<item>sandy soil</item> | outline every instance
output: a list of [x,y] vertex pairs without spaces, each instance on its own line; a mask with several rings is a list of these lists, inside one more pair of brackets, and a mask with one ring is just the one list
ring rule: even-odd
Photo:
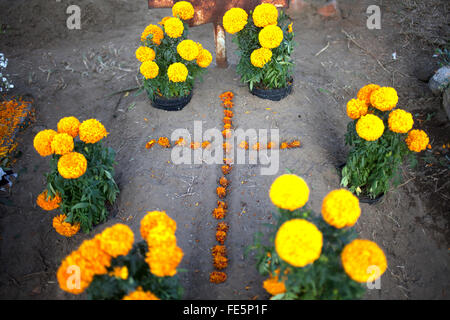
[[[136,77],[139,64],[134,57],[139,35],[147,24],[157,22],[170,12],[166,9],[148,10],[145,1],[77,0],[83,14],[81,30],[68,31],[65,25],[67,1],[0,1],[1,23],[10,26],[5,34],[0,35],[0,49],[10,60],[9,71],[16,86],[15,95],[30,94],[35,98],[36,122],[20,136],[22,154],[13,167],[20,175],[12,190],[13,206],[0,206],[0,299],[78,299],[59,290],[55,274],[61,260],[90,236],[81,234],[69,240],[60,236],[50,227],[53,214],[45,213],[35,206],[35,199],[44,187],[43,173],[48,169],[48,160],[39,157],[32,147],[33,135],[45,128],[54,128],[61,117],[72,115],[82,119],[97,117],[111,133],[105,142],[118,150],[116,176],[121,192],[108,222],[96,228],[95,233],[117,222],[127,223],[138,234],[140,219],[149,210],[165,210],[178,224],[178,242],[185,254],[181,267],[189,271],[181,275],[186,299],[268,299],[251,258],[243,259],[244,248],[251,244],[253,232],[264,230],[263,224],[271,221],[272,206],[268,197],[268,189],[275,177],[260,175],[259,165],[237,165],[231,176],[230,209],[226,221],[230,223],[228,281],[220,285],[209,284],[209,272],[213,271],[209,250],[215,243],[214,234],[215,222],[211,214],[215,204],[215,188],[221,175],[218,165],[175,165],[170,162],[170,152],[157,147],[147,151],[144,144],[151,138],[170,135],[175,128],[186,128],[192,132],[195,119],[201,121],[204,129],[221,127],[222,111],[218,95],[229,89],[236,94],[234,125],[241,128],[279,128],[282,138],[300,138],[303,148],[281,153],[280,174],[288,169],[305,178],[311,189],[310,207],[319,213],[322,198],[331,190],[339,187],[339,176],[336,167],[345,160],[347,150],[343,138],[348,121],[344,105],[366,83],[375,83],[398,88],[401,108],[435,114],[431,123],[441,122],[439,133],[430,132],[433,147],[447,142],[450,131],[440,108],[440,98],[433,97],[422,78],[424,74],[432,74],[437,65],[431,46],[401,31],[400,16],[409,12],[402,2],[383,1],[382,30],[367,30],[365,9],[374,1],[346,1],[341,6],[342,19],[325,19],[305,13],[295,18],[296,39],[299,44],[294,55],[296,65],[293,95],[277,103],[261,100],[249,94],[247,88],[241,85],[234,69],[237,60],[233,45],[228,41],[230,67],[225,70],[212,66],[202,82],[197,83],[191,103],[183,111],[171,113],[152,108],[144,95],[136,96],[132,93],[111,94],[137,85]],[[405,185],[391,191],[378,205],[361,204],[363,213],[357,225],[360,236],[377,242],[387,253],[389,268],[383,277],[381,290],[367,291],[367,299],[449,299],[448,223],[450,191],[448,185],[436,192],[443,180],[434,190],[427,185],[428,177],[423,175],[426,163],[421,161],[416,169],[403,167]],[[214,41],[211,24],[191,29],[191,37],[213,52]],[[342,30],[352,36],[365,50],[357,47]],[[398,60],[390,58],[393,52],[397,52]],[[184,195],[190,187],[192,195]]]

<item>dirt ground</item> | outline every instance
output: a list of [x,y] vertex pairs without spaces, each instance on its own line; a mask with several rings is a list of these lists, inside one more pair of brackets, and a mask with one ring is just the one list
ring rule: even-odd
[[[0,49],[10,61],[8,70],[16,86],[15,95],[31,94],[35,100],[36,122],[20,135],[20,155],[12,169],[20,174],[12,189],[12,206],[0,206],[0,299],[77,299],[86,297],[67,294],[59,289],[55,274],[61,260],[91,235],[80,234],[69,239],[59,236],[51,226],[52,215],[35,206],[35,199],[44,187],[44,174],[48,169],[48,159],[40,158],[31,145],[35,134],[45,128],[54,128],[61,117],[73,115],[83,120],[94,117],[103,122],[110,133],[105,143],[117,150],[116,180],[122,190],[108,222],[97,227],[94,233],[118,222],[127,223],[139,238],[139,223],[146,211],[163,209],[178,223],[177,236],[179,245],[185,253],[181,266],[187,270],[181,277],[186,299],[267,299],[269,295],[264,290],[252,259],[243,257],[244,248],[251,244],[254,232],[263,230],[263,224],[271,221],[273,207],[268,197],[268,190],[275,176],[260,176],[260,167],[256,165],[237,165],[231,175],[230,209],[226,220],[231,228],[226,244],[229,250],[228,281],[219,285],[209,284],[209,273],[213,271],[210,249],[215,243],[214,235],[215,221],[211,214],[215,204],[215,189],[221,172],[217,165],[174,165],[170,160],[170,152],[157,147],[147,151],[144,144],[151,138],[170,135],[174,129],[185,128],[192,132],[195,120],[201,120],[204,129],[221,127],[222,111],[218,95],[229,90],[235,93],[235,126],[239,128],[278,128],[282,138],[300,138],[303,147],[281,153],[279,175],[288,169],[305,178],[311,190],[310,207],[319,212],[323,197],[331,190],[339,187],[338,165],[345,161],[347,150],[344,144],[344,135],[348,121],[345,111],[346,102],[356,95],[358,89],[369,82],[395,87],[399,93],[399,106],[413,112],[422,120],[418,124],[428,131],[433,149],[422,154],[417,168],[403,167],[404,183],[391,192],[377,205],[361,204],[363,214],[356,226],[360,236],[377,242],[386,251],[389,268],[382,278],[381,290],[368,290],[366,299],[449,299],[449,216],[450,212],[449,155],[441,146],[450,142],[450,128],[441,107],[441,97],[433,97],[425,82],[439,66],[432,56],[435,48],[449,40],[447,1],[432,1],[437,7],[428,6],[419,20],[417,1],[340,0],[341,18],[324,19],[308,12],[295,16],[294,27],[298,44],[294,56],[296,64],[293,94],[280,102],[263,101],[249,94],[248,89],[240,84],[235,69],[237,58],[229,37],[227,41],[230,67],[225,70],[211,66],[203,81],[197,83],[192,101],[183,111],[170,113],[152,108],[145,95],[135,96],[133,92],[114,93],[137,85],[138,62],[134,56],[140,34],[147,24],[156,23],[170,12],[166,9],[148,10],[146,1],[92,0],[76,0],[82,11],[82,30],[67,30],[66,23],[68,1],[0,0],[0,23],[8,28],[0,37]],[[191,37],[214,53],[214,40],[211,24],[191,29]],[[372,4],[380,4],[382,12],[382,30],[368,30],[366,8]],[[398,59],[391,59],[395,51]]]

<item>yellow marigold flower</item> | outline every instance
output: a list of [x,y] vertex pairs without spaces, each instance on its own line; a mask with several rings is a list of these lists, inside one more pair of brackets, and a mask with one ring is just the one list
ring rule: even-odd
[[182,63],[177,62],[170,65],[167,72],[170,81],[175,82],[185,82],[188,75],[188,70],[186,66]]
[[349,191],[344,189],[340,189],[332,191],[323,199],[322,206],[322,216],[325,221],[329,224],[339,229],[341,228],[353,226],[357,221],[361,213],[361,211],[358,198]]
[[278,177],[272,184],[269,193],[270,198],[273,204],[279,208],[286,209],[291,211],[295,210],[304,206],[308,200],[309,196],[309,189],[305,181],[301,178],[293,174],[285,174]]
[[397,109],[392,111],[389,115],[388,120],[388,124],[391,131],[398,133],[406,133],[411,130],[414,124],[414,122],[412,114],[401,109]]
[[273,277],[271,273],[269,277],[269,278],[264,281],[263,284],[263,288],[270,294],[274,296],[275,295],[281,294],[286,292],[286,289],[284,281],[279,281],[278,275],[279,273],[279,269],[276,270],[276,275],[274,276]]
[[151,35],[152,35],[152,40],[154,44],[160,45],[161,44],[161,40],[164,38],[164,34],[162,29],[156,25],[151,24],[147,26],[141,36],[141,41],[146,41],[148,36]]
[[122,300],[161,300],[151,292],[149,291],[145,291],[145,293],[141,287],[138,287],[136,291],[134,291],[127,295],[122,298]]
[[77,252],[83,257],[86,262],[86,264],[89,263],[89,271],[97,275],[102,275],[107,273],[107,269],[111,264],[112,257],[100,248],[100,242],[97,237],[93,239],[85,240],[78,249]]
[[58,162],[58,171],[61,176],[66,179],[76,179],[82,176],[86,172],[87,166],[87,161],[84,155],[76,152],[71,152],[61,156]]
[[129,274],[128,269],[126,266],[121,266],[123,267],[115,267],[109,274],[110,276],[115,277],[120,279],[125,280],[128,278]]
[[288,32],[291,33],[293,32],[293,23],[290,23],[288,26]]
[[113,226],[106,229],[100,234],[95,237],[99,240],[101,249],[108,254],[114,258],[121,255],[127,255],[131,249],[133,245],[134,241],[134,235],[131,229],[127,226],[123,224],[117,224]]
[[199,53],[199,48],[197,43],[196,43],[192,40],[182,40],[177,46],[177,51],[178,53],[184,60],[191,61],[197,58],[200,52]]
[[167,35],[171,38],[178,38],[182,35],[184,31],[184,27],[183,23],[180,19],[176,18],[170,18],[165,21],[164,25],[164,29]]
[[264,67],[266,63],[270,61],[272,57],[272,52],[270,49],[264,48],[259,48],[261,49],[257,49],[252,52],[250,57],[252,65],[259,68],[263,68]]
[[276,7],[272,4],[266,3],[264,3],[257,6],[256,7],[253,12],[253,21],[256,27],[265,27],[269,25],[277,25],[278,19],[278,11]]
[[368,84],[360,89],[357,94],[357,99],[360,100],[364,101],[368,104],[370,104],[370,98],[373,91],[380,89],[380,86],[375,84]]
[[355,99],[351,99],[347,104],[347,114],[350,118],[354,120],[358,119],[362,116],[366,115],[368,111],[368,107],[367,103],[363,100]]
[[[367,240],[356,239],[345,246],[341,254],[341,260],[345,271],[349,277],[355,281],[362,283],[369,281],[367,280],[373,281],[379,278],[384,273],[387,268],[387,261],[384,253],[380,247],[374,242]],[[379,268],[378,272],[372,269],[374,266]]]
[[381,111],[389,111],[391,110],[397,105],[398,101],[398,97],[397,93],[395,89],[390,87],[383,87],[375,91],[374,90],[370,96],[370,102],[373,107]]
[[66,133],[75,138],[78,136],[79,131],[80,121],[76,118],[72,116],[70,117],[65,117],[59,120],[57,127],[58,133]]
[[145,261],[147,262],[150,268],[150,272],[156,276],[161,277],[170,276],[174,276],[177,272],[176,268],[177,268],[183,257],[183,251],[177,246],[172,246],[170,247],[156,247],[147,252]]
[[202,67],[203,68],[207,68],[211,63],[213,59],[212,55],[208,50],[204,49],[201,49],[196,61],[198,66]]
[[259,41],[262,47],[270,49],[277,48],[281,43],[283,39],[283,32],[281,28],[275,25],[271,25],[264,27],[259,33]]
[[57,209],[62,200],[59,194],[55,194],[54,198],[49,197],[48,192],[49,191],[45,190],[37,197],[36,204],[44,210],[49,211]]
[[159,73],[159,66],[153,61],[145,61],[141,64],[140,69],[140,71],[143,76],[147,79],[153,79],[157,77]]
[[223,24],[224,28],[228,33],[233,34],[234,34],[242,30],[246,25],[248,21],[248,15],[246,11],[240,8],[233,8],[229,10],[228,10],[223,17]]
[[322,234],[315,225],[303,219],[292,219],[282,224],[276,235],[275,242],[275,248],[280,258],[286,262],[296,267],[303,267],[313,262],[319,258],[321,253],[323,242],[323,238]]
[[140,225],[140,232],[143,239],[147,239],[148,236],[151,230],[156,227],[161,226],[169,230],[173,233],[175,233],[177,226],[176,221],[172,219],[163,211],[153,211],[147,213],[142,219]]
[[54,137],[51,143],[52,152],[55,154],[62,155],[66,154],[73,151],[74,147],[74,142],[72,136],[66,133],[59,133],[54,136]]
[[166,247],[175,246],[177,242],[176,237],[172,229],[168,228],[165,226],[161,224],[160,223],[157,227],[153,228],[150,230],[146,239],[148,246],[150,249],[156,247]]
[[[83,292],[89,286],[92,281],[95,274],[90,267],[90,263],[83,258],[78,251],[74,251],[68,256],[63,260],[60,266],[57,271],[57,277],[58,283],[61,289],[67,292],[74,294],[79,294]],[[76,275],[79,274],[79,277]]]
[[383,122],[380,118],[375,115],[371,114],[366,114],[368,115],[363,116],[357,121],[356,126],[356,130],[358,135],[363,139],[369,141],[375,141],[383,135],[385,127]]
[[58,233],[63,236],[67,237],[71,237],[76,234],[79,230],[80,228],[80,224],[78,223],[72,225],[72,224],[65,222],[65,220],[67,216],[63,214],[54,217],[53,222],[53,226],[57,233]]
[[156,55],[155,51],[151,48],[144,46],[140,46],[136,51],[136,58],[141,62],[149,61],[153,61],[155,59]]
[[79,132],[80,140],[86,143],[90,143],[92,144],[96,143],[105,137],[109,134],[101,122],[95,119],[89,119],[82,122],[79,128]]
[[420,152],[426,149],[429,143],[429,138],[427,134],[422,130],[418,130],[417,129],[409,131],[407,138],[405,140],[407,145],[410,150],[416,152]]
[[47,130],[43,130],[38,133],[35,137],[33,143],[35,150],[43,157],[45,157],[53,154],[52,148],[51,147],[51,143],[54,137],[56,136],[57,132],[53,130],[49,129]]
[[176,3],[175,3],[172,8],[172,12],[174,17],[178,17],[184,20],[188,20],[193,18],[194,14],[194,8],[191,3],[190,3],[186,1],[180,1]]

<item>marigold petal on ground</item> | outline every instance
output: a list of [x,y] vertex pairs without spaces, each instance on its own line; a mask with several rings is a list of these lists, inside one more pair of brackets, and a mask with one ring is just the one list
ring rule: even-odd
[[270,189],[269,194],[271,200],[274,205],[280,208],[285,209],[292,211],[296,209],[300,208],[304,206],[308,200],[309,196],[309,189],[305,181],[301,178],[293,174],[285,174],[278,177],[272,184]]
[[[387,269],[387,261],[383,250],[374,242],[367,240],[356,239],[345,246],[341,254],[341,259],[343,267],[348,276],[355,281],[362,283],[369,281],[367,280],[373,281],[380,277]],[[379,273],[373,269],[378,268]]]
[[275,248],[281,259],[296,267],[303,267],[317,260],[320,256],[323,243],[323,238],[322,234],[315,225],[303,219],[292,219],[282,224],[282,225],[277,232],[275,240]]
[[345,189],[341,189],[332,191],[323,199],[322,206],[322,216],[325,221],[329,224],[337,228],[351,227],[355,224],[360,216],[361,211],[358,198],[349,191]]

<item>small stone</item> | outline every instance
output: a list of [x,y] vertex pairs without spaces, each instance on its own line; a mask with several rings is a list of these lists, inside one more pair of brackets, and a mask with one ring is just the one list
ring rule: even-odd
[[322,7],[317,10],[317,13],[325,17],[329,17],[336,16],[338,12],[337,9],[337,1],[335,0],[330,0],[326,5]]
[[444,66],[439,69],[430,80],[428,84],[430,89],[433,93],[435,95],[440,95],[443,90],[450,84],[450,66]]

